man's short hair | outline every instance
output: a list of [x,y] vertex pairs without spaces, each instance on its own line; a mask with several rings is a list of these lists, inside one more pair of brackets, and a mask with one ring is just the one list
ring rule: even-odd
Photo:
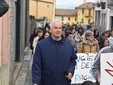
[[71,33],[72,35],[72,32],[66,32],[65,35],[66,39]]
[[51,22],[50,25],[50,30],[52,28],[54,23],[57,22],[61,23],[62,25],[61,21],[57,20],[55,20]]

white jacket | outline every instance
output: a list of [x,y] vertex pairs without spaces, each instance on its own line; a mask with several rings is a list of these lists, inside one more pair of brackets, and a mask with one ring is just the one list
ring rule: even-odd
[[38,36],[34,38],[33,43],[33,54],[35,52],[36,46],[38,42],[39,36]]

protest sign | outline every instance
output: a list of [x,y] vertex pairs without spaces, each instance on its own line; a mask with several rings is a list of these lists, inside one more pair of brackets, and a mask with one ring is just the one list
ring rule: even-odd
[[100,85],[113,85],[113,53],[104,53],[102,54],[101,55],[101,61],[100,59],[101,63],[101,80]]
[[96,55],[97,54],[91,53],[87,54],[83,53],[77,53],[78,58],[77,61],[77,65],[75,66],[75,70],[74,75],[72,79],[71,84],[82,83],[87,80],[91,80],[91,81],[95,82],[95,80],[93,76],[92,77],[91,68],[94,61],[94,59]]

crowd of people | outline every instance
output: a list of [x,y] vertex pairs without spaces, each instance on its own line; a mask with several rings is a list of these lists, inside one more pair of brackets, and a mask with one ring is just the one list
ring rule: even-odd
[[[65,38],[66,38],[71,42],[74,47],[76,52],[79,53],[95,53],[97,52],[104,47],[109,45],[109,43],[113,43],[113,29],[109,30],[104,31],[106,32],[100,33],[99,34],[99,30],[94,28],[93,26],[91,29],[89,29],[84,31],[84,28],[79,24],[71,24],[67,23],[67,25],[66,23],[64,27],[64,25],[62,26],[63,30],[63,33],[62,33]],[[30,47],[35,50],[35,49],[37,42],[41,40],[42,39],[47,38],[45,37],[44,36],[44,35],[48,35],[46,36],[49,37],[50,33],[49,29],[48,31],[43,30],[46,28],[37,27],[39,28],[35,28],[31,35],[30,40],[29,40],[31,45]],[[89,49],[84,49],[87,48]]]
[[[76,60],[76,58],[77,56],[76,56],[76,53],[85,53],[88,54],[88,53],[97,53],[97,55],[95,59],[95,61],[92,67],[92,72],[96,80],[97,80],[96,85],[99,85],[100,81],[102,80],[100,79],[100,55],[101,53],[109,53],[109,52],[113,52],[113,29],[110,30],[106,30],[105,32],[102,33],[99,33],[99,30],[93,27],[91,29],[84,30],[84,28],[80,24],[77,23],[77,24],[70,24],[68,23],[64,25],[58,21],[54,21],[50,24],[50,27],[49,30],[46,31],[46,30],[44,30],[45,28],[38,27],[38,28],[34,29],[33,33],[31,34],[30,40],[29,40],[31,45],[30,47],[32,49],[32,52],[34,56],[33,65],[32,67],[34,68],[32,70],[33,72],[32,73],[33,73],[33,83],[34,83],[34,85],[40,85],[39,82],[42,83],[43,85],[46,85],[43,81],[43,79],[39,79],[39,77],[43,76],[42,78],[44,77],[44,80],[46,83],[50,83],[50,84],[47,84],[47,85],[53,85],[53,84],[51,84],[52,83],[52,81],[50,82],[50,80],[49,80],[45,77],[47,75],[47,76],[52,76],[52,77],[49,77],[54,79],[55,78],[56,80],[53,81],[53,82],[59,82],[60,79],[63,78],[62,80],[62,82],[60,81],[60,83],[59,84],[55,84],[55,85],[69,85],[69,82],[68,83],[63,83],[66,82],[63,76],[61,76],[62,74],[58,76],[58,75],[56,75],[57,77],[61,77],[61,78],[57,78],[51,75],[50,75],[50,73],[43,72],[42,70],[45,70],[50,71],[54,73],[53,70],[53,68],[56,69],[54,67],[56,63],[58,64],[58,62],[54,61],[54,57],[56,58],[56,60],[58,59],[59,63],[62,61],[62,63],[63,65],[67,65],[67,67],[66,66],[64,66],[65,68],[64,68],[62,66],[60,67],[60,66],[57,66],[58,68],[57,70],[59,70],[59,71],[55,71],[56,73],[57,74],[57,72],[59,72],[59,74],[61,69],[64,71],[64,73],[66,73],[67,75],[65,75],[66,76],[67,80],[70,80],[72,78],[73,72],[74,71],[74,68],[73,68],[74,65],[77,65],[73,63],[77,63],[73,61],[73,60]],[[66,42],[68,41],[69,42],[71,43],[71,45],[73,46],[73,49],[72,48],[70,48],[70,46],[69,43],[67,43],[67,46],[65,46],[65,44],[62,44],[65,41],[66,38]],[[73,55],[73,56],[71,56],[73,60],[70,60],[69,55]],[[59,58],[62,57],[64,55],[66,56],[64,60],[62,58]],[[49,57],[48,56],[51,56],[51,59],[48,59]],[[40,80],[39,81],[35,80],[35,78]],[[68,68],[71,68],[71,70],[67,70]],[[48,41],[49,39],[51,39],[51,42]],[[71,54],[70,50],[72,51],[73,54]],[[69,67],[70,63],[71,63],[71,67]],[[40,72],[38,73],[35,71],[38,70],[38,72]],[[43,57],[46,56],[44,60]],[[64,63],[65,60],[67,63]],[[53,44],[49,44],[49,43],[53,43]],[[65,59],[69,59],[69,61]],[[55,47],[53,46],[54,43]],[[47,60],[45,60],[46,58],[47,57]],[[74,52],[72,50],[74,49]],[[72,61],[72,62],[69,62],[69,61]],[[36,66],[37,66],[37,69],[36,69]],[[46,66],[49,66],[46,68]],[[94,84],[91,84],[91,85],[94,85]],[[60,44],[62,44],[61,46]],[[67,48],[68,50],[66,50]],[[45,53],[44,51],[46,51]],[[48,54],[46,54],[48,52]],[[68,54],[66,52],[68,52]],[[61,61],[59,59],[61,59]],[[50,64],[52,64],[51,66]],[[49,70],[47,70],[48,68]],[[45,76],[43,74],[45,74]],[[43,49],[46,49],[46,50]],[[59,51],[58,51],[59,48]],[[51,50],[51,53],[50,50]],[[47,64],[47,65],[44,65]],[[82,84],[85,85],[85,84]],[[61,72],[62,73],[62,71]],[[58,79],[58,81],[57,80]]]
[[[94,62],[92,66],[92,72],[96,80],[96,83],[95,83],[91,81],[85,81],[81,84],[84,85],[100,85],[101,80],[100,73],[101,66],[100,63],[100,58],[102,53],[113,53],[113,29],[109,30],[104,31],[106,32],[100,33],[98,29],[91,27],[93,28],[87,29],[87,30],[82,27],[83,26],[77,23],[75,24],[70,24],[68,23],[64,25],[58,21],[53,21],[52,23],[51,21],[50,27],[47,23],[48,30],[44,30],[47,28],[40,28],[42,27],[35,28],[31,34],[29,41],[30,43],[30,47],[32,51],[33,57],[32,73],[32,77],[33,85],[70,85],[71,81],[71,79],[73,76],[75,68],[77,56],[76,53],[87,53],[85,54],[92,53],[97,53]],[[8,11],[9,7],[9,6],[5,0],[1,0],[0,3],[0,12],[0,17],[1,17]]]

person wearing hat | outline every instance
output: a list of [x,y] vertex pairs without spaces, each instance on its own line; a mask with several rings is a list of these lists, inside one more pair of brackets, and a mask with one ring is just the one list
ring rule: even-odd
[[99,51],[99,47],[98,42],[94,37],[94,33],[92,31],[88,30],[85,32],[85,36],[82,42],[79,44],[78,53],[97,53]]

